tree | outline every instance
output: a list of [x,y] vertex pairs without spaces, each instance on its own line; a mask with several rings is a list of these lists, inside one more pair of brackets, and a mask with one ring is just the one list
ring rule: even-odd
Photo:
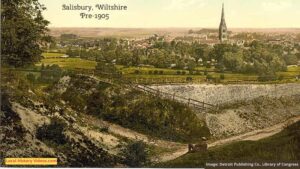
[[42,52],[40,46],[45,45],[45,42],[50,42],[51,36],[47,35],[48,29],[45,27],[50,23],[44,19],[42,15],[42,11],[46,9],[43,5],[38,2],[38,0],[7,0],[5,1],[1,1],[1,20],[2,26],[1,35],[2,37],[1,41],[2,49],[1,47],[2,59],[3,63],[8,65],[17,67],[31,64],[38,61],[42,58],[41,54]]
[[227,69],[237,72],[242,72],[243,70],[243,55],[241,51],[236,53],[229,52],[225,52],[224,57],[224,65]]
[[286,55],[284,58],[285,61],[287,65],[297,65],[298,61],[298,59],[296,55],[294,54],[288,54],[290,55]]
[[191,56],[195,57],[194,58],[196,62],[197,64],[199,60],[201,57],[203,60],[204,56],[204,49],[202,48],[198,48],[196,49],[195,50],[195,54]]

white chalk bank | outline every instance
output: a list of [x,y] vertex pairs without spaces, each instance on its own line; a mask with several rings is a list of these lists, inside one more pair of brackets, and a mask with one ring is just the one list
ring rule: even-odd
[[216,85],[212,84],[202,84],[180,85],[155,85],[149,86],[155,89],[158,89],[165,92],[172,93],[176,93],[176,95],[197,100],[212,104],[217,104],[230,103],[235,102],[241,100],[250,100],[262,96],[277,97],[294,95],[295,94],[300,94],[300,84],[294,83],[287,84],[234,84],[226,85],[220,84]]

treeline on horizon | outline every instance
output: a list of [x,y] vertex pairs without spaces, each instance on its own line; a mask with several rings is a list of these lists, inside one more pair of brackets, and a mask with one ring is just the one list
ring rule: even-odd
[[[130,66],[149,65],[159,68],[165,68],[186,69],[192,71],[198,66],[203,66],[210,69],[213,65],[219,72],[231,71],[236,73],[255,74],[260,76],[275,77],[276,72],[287,70],[287,65],[296,65],[300,57],[300,53],[295,54],[291,52],[292,50],[282,45],[267,44],[259,41],[254,41],[250,43],[246,44],[242,47],[232,44],[217,44],[212,47],[206,44],[202,44],[197,42],[190,43],[181,41],[174,41],[168,42],[157,40],[150,47],[142,48],[135,48],[124,41],[111,38],[104,38],[106,39],[96,40],[92,44],[81,42],[72,42],[75,43],[80,43],[84,48],[76,49],[68,48],[66,53],[71,57],[79,56],[83,58],[99,61],[104,61],[109,63],[114,62],[120,65]],[[92,46],[97,48],[95,49],[87,49]],[[298,45],[295,47],[300,51],[300,46]]]

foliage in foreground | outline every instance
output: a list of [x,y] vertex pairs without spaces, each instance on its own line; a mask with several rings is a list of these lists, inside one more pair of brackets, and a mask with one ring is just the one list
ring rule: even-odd
[[48,30],[46,27],[49,22],[44,19],[42,15],[42,11],[46,8],[36,0],[10,0],[8,1],[1,1],[1,41],[1,46],[2,62],[11,66],[20,67],[20,66],[29,65],[38,61],[42,58],[41,53],[40,45],[46,42],[50,42],[50,38],[47,34]]

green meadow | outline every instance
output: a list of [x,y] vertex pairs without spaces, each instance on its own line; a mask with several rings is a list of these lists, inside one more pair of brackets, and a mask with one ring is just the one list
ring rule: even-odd
[[[120,65],[116,65],[116,67],[123,75],[123,77],[139,83],[160,83],[175,82],[182,83],[187,82],[187,78],[191,82],[198,83],[205,82],[207,77],[219,79],[223,76],[223,80],[222,78],[220,82],[225,83],[235,81],[257,81],[258,76],[254,74],[243,74],[239,73],[227,72],[222,73],[215,71],[215,68],[196,67],[192,74],[187,70],[167,68],[141,67],[133,66],[127,67]],[[35,69],[38,69],[42,64],[47,65],[51,65],[55,64],[65,69],[70,70],[79,69],[94,70],[98,62],[79,58],[62,58],[60,57],[66,54],[60,53],[43,53],[44,59],[41,60],[41,62],[35,65]],[[292,66],[287,68],[287,72],[278,72],[276,76],[281,76],[281,80],[276,82],[295,82],[296,80],[295,76],[300,75],[300,66]]]

